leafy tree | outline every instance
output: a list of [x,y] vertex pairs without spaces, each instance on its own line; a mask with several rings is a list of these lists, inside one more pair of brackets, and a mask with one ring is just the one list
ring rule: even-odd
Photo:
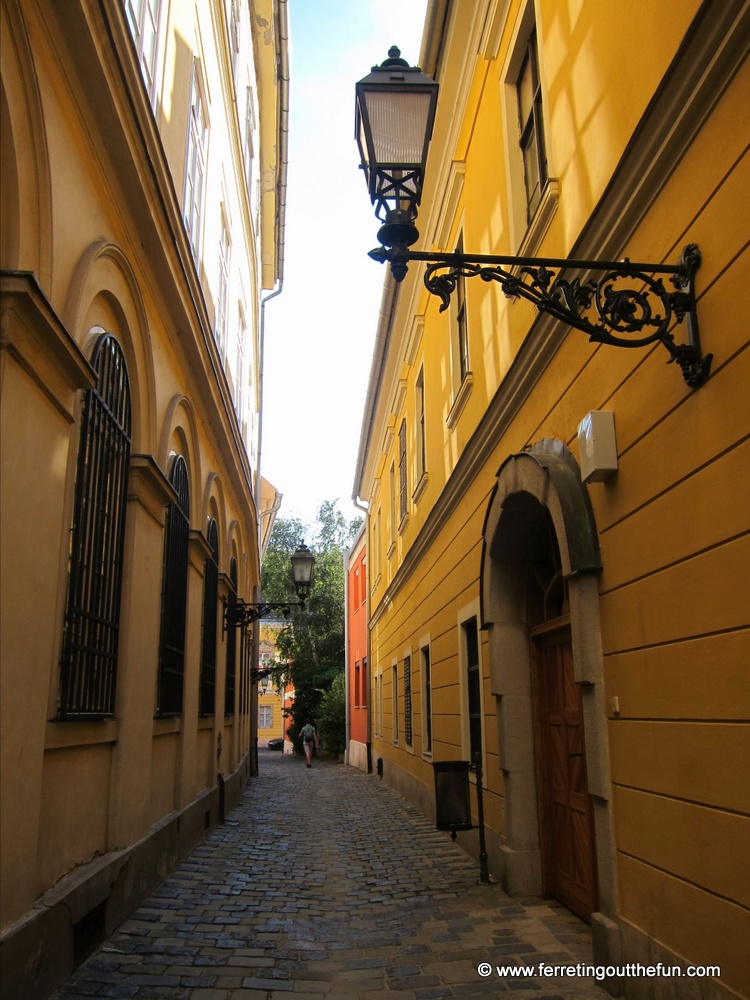
[[340,671],[334,678],[329,688],[322,697],[318,709],[317,726],[323,749],[329,753],[339,755],[345,751],[346,745],[345,706],[345,678],[344,673]]
[[[265,600],[283,602],[292,591],[290,557],[302,539],[307,540],[316,560],[313,584],[304,611],[294,608],[286,627],[279,632],[276,645],[280,662],[272,673],[276,684],[285,673],[295,692],[287,735],[300,751],[299,730],[308,722],[318,725],[320,703],[337,678],[341,678],[342,690],[345,663],[344,550],[350,546],[361,524],[361,518],[348,523],[335,502],[327,501],[318,509],[316,524],[307,528],[297,519],[277,519],[264,559],[261,577],[261,589]],[[344,725],[344,705],[342,696],[340,712],[342,730]],[[339,753],[336,741],[327,749]]]

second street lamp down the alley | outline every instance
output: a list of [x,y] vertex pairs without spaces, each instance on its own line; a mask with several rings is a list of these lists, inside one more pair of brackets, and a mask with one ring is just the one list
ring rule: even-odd
[[[404,279],[409,262],[426,262],[425,287],[441,300],[440,311],[446,310],[460,277],[478,277],[487,282],[498,282],[507,297],[529,299],[538,309],[587,334],[592,342],[631,349],[661,342],[681,370],[687,385],[695,389],[709,377],[712,355],[701,354],[693,278],[702,258],[696,244],[686,246],[676,264],[635,263],[629,260],[607,261],[410,251],[420,234],[415,226],[437,103],[438,84],[400,57],[400,51],[394,45],[387,59],[356,84],[356,137],[370,197],[382,225],[377,236],[382,245],[369,253],[378,262],[389,262],[396,282]],[[686,319],[687,342],[677,344],[669,328]],[[668,276],[673,290],[666,288],[660,276]],[[583,277],[560,277],[573,271],[580,271]],[[599,278],[585,278],[591,271],[599,274]]]
[[273,611],[279,611],[287,618],[293,607],[299,607],[303,610],[313,582],[315,558],[303,540],[290,558],[292,570],[292,579],[298,601],[269,602],[265,601],[254,603],[240,601],[226,602],[224,610],[224,629],[232,627],[245,627]]

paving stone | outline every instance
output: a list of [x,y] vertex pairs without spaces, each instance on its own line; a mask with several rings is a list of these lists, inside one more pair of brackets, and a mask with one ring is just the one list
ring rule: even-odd
[[[56,995],[58,1000],[115,997],[137,1000],[279,1000],[295,995],[310,1000],[371,1000],[391,994],[399,1000],[441,1000],[448,997],[512,996],[518,1000],[604,1000],[606,994],[593,979],[540,981],[527,977],[498,976],[498,966],[591,963],[590,930],[556,902],[508,898],[499,886],[479,884],[477,864],[378,779],[342,765],[317,761],[311,772],[295,757],[261,754],[261,775],[251,781],[230,819],[214,831],[92,957]],[[482,962],[493,970],[486,978],[477,971]]]

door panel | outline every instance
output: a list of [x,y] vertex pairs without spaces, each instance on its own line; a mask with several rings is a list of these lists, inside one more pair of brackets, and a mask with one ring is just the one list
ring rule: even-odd
[[597,886],[592,802],[587,785],[581,692],[574,679],[572,649],[569,627],[545,635],[538,640],[538,658],[539,770],[542,824],[541,835],[547,889],[565,905],[588,921],[597,905]]

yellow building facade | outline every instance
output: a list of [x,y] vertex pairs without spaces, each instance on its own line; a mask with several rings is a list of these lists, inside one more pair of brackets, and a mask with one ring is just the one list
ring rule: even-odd
[[2,571],[2,784],[0,977],[9,996],[46,997],[98,941],[134,909],[237,799],[250,771],[250,645],[242,659],[236,630],[223,629],[223,602],[251,599],[259,580],[261,518],[258,455],[260,334],[264,295],[279,289],[282,277],[288,63],[285,1],[199,4],[153,0],[72,0],[63,4],[1,0],[1,277],[2,287],[0,364]]
[[[750,686],[747,682],[750,508],[748,504],[747,309],[741,292],[750,278],[748,133],[750,9],[746,3],[642,2],[627,5],[546,0],[429,3],[419,65],[441,84],[419,215],[419,250],[588,260],[676,262],[686,245],[697,244],[703,257],[695,281],[702,349],[713,356],[710,378],[690,389],[660,344],[629,350],[599,343],[477,276],[458,279],[447,309],[423,285],[424,265],[412,263],[402,284],[386,276],[355,480],[355,496],[368,504],[372,748],[387,781],[429,815],[435,815],[433,762],[482,757],[489,869],[509,893],[556,897],[591,923],[596,959],[603,963],[721,967],[699,983],[701,997],[749,994],[745,942],[750,934],[750,884],[747,873]],[[609,439],[616,453],[613,466],[588,468],[592,428]],[[629,996],[652,996],[653,980],[632,976],[608,986]],[[660,979],[658,996],[684,996],[685,979]],[[477,833],[459,834],[465,849],[478,853]]]

